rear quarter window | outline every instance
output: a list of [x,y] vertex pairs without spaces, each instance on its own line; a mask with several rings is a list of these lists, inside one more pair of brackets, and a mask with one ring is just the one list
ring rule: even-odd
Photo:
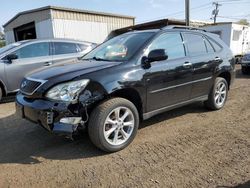
[[80,50],[80,51],[84,51],[89,47],[87,45],[83,44],[78,44],[78,46]]
[[211,44],[216,52],[220,52],[218,51],[222,50],[222,46],[218,44],[218,43],[211,39],[208,39]]

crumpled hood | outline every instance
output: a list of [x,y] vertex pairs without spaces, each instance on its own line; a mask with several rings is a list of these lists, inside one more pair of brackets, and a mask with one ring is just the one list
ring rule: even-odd
[[69,75],[68,79],[72,79],[72,76],[76,77],[92,72],[97,71],[101,69],[107,68],[120,64],[119,62],[98,61],[93,60],[73,60],[65,62],[52,66],[48,68],[45,68],[39,69],[25,76],[35,79],[44,80],[49,80],[57,77]]

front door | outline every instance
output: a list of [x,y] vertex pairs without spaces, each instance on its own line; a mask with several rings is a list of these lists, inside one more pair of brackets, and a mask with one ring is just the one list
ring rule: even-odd
[[50,66],[52,62],[52,56],[50,56],[49,47],[49,42],[39,42],[41,43],[37,43],[29,44],[11,53],[18,55],[16,56],[19,57],[11,62],[5,62],[5,72],[7,80],[7,85],[8,91],[13,92],[19,90],[21,81],[27,74],[32,72],[40,68]]
[[186,55],[181,35],[177,32],[166,32],[157,37],[149,46],[146,53],[156,49],[165,49],[166,54],[168,55],[168,59],[163,61],[152,62],[150,68],[146,70],[145,79],[147,90],[147,112],[149,112],[170,106],[190,99],[190,95],[192,86],[191,82],[192,80],[192,66],[189,61],[189,59]]

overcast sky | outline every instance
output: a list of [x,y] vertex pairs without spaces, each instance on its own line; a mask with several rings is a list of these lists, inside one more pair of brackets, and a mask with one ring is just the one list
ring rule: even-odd
[[[136,23],[142,23],[140,22],[150,21],[163,18],[169,18],[184,19],[184,4],[185,0],[5,0],[1,3],[0,12],[0,25],[4,24],[13,17],[16,13],[23,11],[44,6],[50,5],[74,8],[98,11],[114,13],[128,15],[136,17]],[[242,18],[250,19],[250,0],[219,0],[217,1],[223,5],[218,8],[220,9],[219,14],[218,21],[237,21]],[[190,0],[191,12],[191,19],[194,20],[210,21],[211,13],[214,7],[212,4],[213,0]]]

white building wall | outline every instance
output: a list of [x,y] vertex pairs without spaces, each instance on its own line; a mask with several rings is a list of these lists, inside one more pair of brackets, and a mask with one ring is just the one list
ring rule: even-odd
[[36,22],[35,24],[36,34],[38,39],[51,38],[53,38],[53,28],[52,24],[51,19],[47,19],[49,20],[45,20],[40,22]]
[[210,32],[216,33],[220,33],[220,38],[229,46],[230,46],[231,38],[231,29],[232,25],[230,24],[227,24],[223,25],[217,25],[207,26],[201,27]]
[[239,54],[243,54],[250,50],[249,41],[250,43],[250,27],[248,26],[241,25],[237,24],[233,24],[232,28],[232,32],[236,31],[240,32],[239,39],[237,40],[233,40],[233,35],[232,33],[231,44],[230,46],[233,51],[233,52],[237,52]]
[[108,34],[108,30],[107,23],[95,22],[81,21],[73,20],[57,19],[53,19],[52,21],[54,36],[56,38],[67,38],[85,41],[97,43],[102,43],[105,39],[109,33]]
[[13,30],[5,32],[5,36],[6,44],[10,44],[15,42],[15,39]]
[[[220,38],[229,46],[232,51],[234,55],[241,55],[248,51],[250,51],[250,27],[241,25],[239,24],[220,24],[216,25],[204,26],[203,28],[210,32],[216,33],[220,33]],[[235,32],[238,32],[238,34],[235,34]],[[239,36],[234,36],[237,35]]]

